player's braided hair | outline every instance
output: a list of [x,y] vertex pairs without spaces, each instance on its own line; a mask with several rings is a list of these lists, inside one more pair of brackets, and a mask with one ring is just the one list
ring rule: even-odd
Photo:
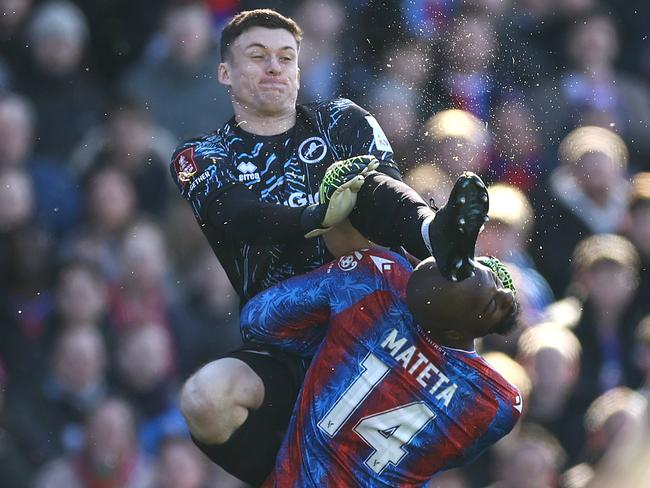
[[500,279],[504,286],[506,288],[510,290],[516,294],[516,289],[513,282],[512,278],[507,268],[500,260],[495,257],[491,256],[482,256],[477,258],[477,261],[491,269],[494,274]]

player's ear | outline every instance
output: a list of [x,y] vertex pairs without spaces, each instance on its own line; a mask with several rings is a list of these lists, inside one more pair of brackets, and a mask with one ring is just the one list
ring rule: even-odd
[[230,68],[227,62],[223,62],[218,65],[218,82],[226,86],[230,86],[231,84],[230,72]]
[[296,76],[297,82],[297,87],[300,88],[300,68],[297,68],[297,78]]

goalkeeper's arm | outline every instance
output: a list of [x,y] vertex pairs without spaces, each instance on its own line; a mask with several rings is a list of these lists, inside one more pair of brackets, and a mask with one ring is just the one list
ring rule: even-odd
[[[239,238],[244,242],[257,243],[293,242],[297,239],[319,235],[346,218],[356,203],[356,193],[363,182],[362,174],[376,167],[376,160],[360,157],[335,163],[329,168],[338,168],[338,171],[329,171],[326,175],[327,184],[321,186],[325,202],[305,207],[290,207],[283,205],[260,202],[254,192],[241,185],[234,185],[219,195],[210,205],[208,212],[208,221],[213,225]],[[345,171],[340,170],[341,164],[357,159],[356,165],[348,163]]]

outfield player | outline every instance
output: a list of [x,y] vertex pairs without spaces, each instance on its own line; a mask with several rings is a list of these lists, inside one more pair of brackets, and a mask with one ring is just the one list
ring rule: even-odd
[[433,259],[424,260],[414,271],[403,257],[393,252],[375,249],[353,252],[314,271],[290,279],[257,295],[242,309],[242,330],[247,339],[274,345],[292,354],[313,356],[272,476],[262,486],[287,488],[330,487],[422,487],[436,472],[464,465],[511,430],[521,414],[522,402],[518,391],[487,364],[474,350],[474,339],[493,332],[506,333],[515,325],[517,306],[513,288],[506,287],[500,278],[512,285],[506,269],[493,258],[478,262],[473,276],[455,284],[442,277]]
[[[293,21],[271,10],[257,10],[239,14],[223,29],[221,41],[222,61],[218,68],[218,80],[229,89],[235,116],[217,131],[181,144],[172,158],[171,173],[185,199],[191,204],[196,218],[243,303],[261,291],[292,276],[317,268],[332,257],[321,234],[348,216],[354,227],[368,240],[390,247],[402,247],[421,259],[433,254],[447,278],[461,280],[471,274],[475,239],[487,213],[487,193],[480,179],[474,175],[462,176],[455,189],[458,198],[436,213],[411,189],[401,182],[389,142],[374,117],[346,98],[296,106],[299,77],[297,61],[302,31]],[[271,468],[305,370],[305,361],[272,348],[258,350],[244,349],[207,365],[187,381],[181,397],[181,407],[196,442],[210,458],[235,475],[252,483],[261,481]]]

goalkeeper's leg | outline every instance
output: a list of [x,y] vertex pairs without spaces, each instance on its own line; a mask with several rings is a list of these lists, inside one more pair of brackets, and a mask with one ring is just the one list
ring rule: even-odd
[[450,280],[461,280],[470,276],[474,268],[473,259],[477,236],[487,218],[488,200],[487,190],[479,177],[472,173],[464,173],[457,181],[445,206],[437,211],[429,207],[415,191],[404,183],[382,173],[375,172],[367,176],[357,198],[356,206],[349,218],[356,229],[373,242],[390,247],[402,246],[415,257],[423,259],[433,255],[443,275]]

